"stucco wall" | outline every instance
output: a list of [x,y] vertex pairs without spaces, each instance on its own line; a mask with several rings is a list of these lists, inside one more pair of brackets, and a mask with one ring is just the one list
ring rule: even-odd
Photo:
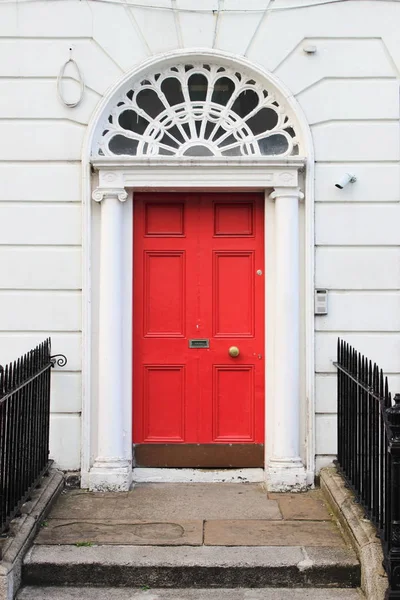
[[[390,376],[393,391],[400,390],[400,307],[399,100],[400,38],[398,34],[400,3],[355,1],[292,10],[288,7],[313,3],[300,0],[277,0],[269,4],[271,12],[262,13],[267,0],[201,0],[137,0],[144,5],[159,5],[171,10],[121,7],[117,2],[47,1],[21,2],[0,4],[0,224],[0,364],[9,361],[51,333],[54,352],[65,352],[69,361],[67,369],[53,374],[51,449],[53,457],[64,468],[79,468],[81,391],[81,151],[87,123],[102,95],[126,72],[151,55],[181,48],[214,48],[244,56],[277,75],[295,95],[310,124],[315,145],[316,167],[316,286],[329,289],[329,316],[316,318],[316,429],[318,465],[328,462],[335,452],[335,370],[332,363],[339,334],[378,362]],[[56,79],[62,65],[69,57],[69,47],[83,74],[86,86],[83,103],[73,110],[65,107],[57,100]],[[337,177],[347,171],[354,173],[359,181],[339,192],[334,186]],[[316,45],[316,54],[305,54],[304,44]],[[233,12],[245,6],[255,12]],[[68,95],[77,91],[65,88]]]

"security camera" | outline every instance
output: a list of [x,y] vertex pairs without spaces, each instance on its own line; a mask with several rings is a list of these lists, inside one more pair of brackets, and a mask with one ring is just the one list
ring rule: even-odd
[[357,180],[355,176],[349,173],[345,173],[340,179],[336,184],[335,182],[335,187],[342,189],[349,183],[353,183]]

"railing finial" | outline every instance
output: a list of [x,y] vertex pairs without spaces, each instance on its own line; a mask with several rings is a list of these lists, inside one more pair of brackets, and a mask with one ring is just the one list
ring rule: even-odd
[[57,354],[50,357],[50,360],[52,364],[52,367],[56,367],[54,366],[56,365],[60,367],[64,367],[67,363],[67,359],[65,355],[61,354]]

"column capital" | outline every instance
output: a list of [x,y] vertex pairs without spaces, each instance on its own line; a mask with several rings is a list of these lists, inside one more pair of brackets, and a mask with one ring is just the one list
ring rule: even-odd
[[98,187],[93,191],[92,195],[92,199],[96,202],[101,202],[107,198],[117,198],[120,202],[124,202],[128,199],[128,194],[125,188],[121,187],[107,188],[109,187]]
[[273,192],[269,195],[271,199],[276,199],[282,197],[289,197],[296,198],[300,200],[304,199],[304,195],[302,191],[301,191],[299,187],[275,187]]

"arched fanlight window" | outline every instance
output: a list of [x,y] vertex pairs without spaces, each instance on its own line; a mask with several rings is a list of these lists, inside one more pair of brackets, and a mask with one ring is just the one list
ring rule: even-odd
[[228,67],[203,62],[198,64],[185,64],[169,67],[162,71],[154,71],[127,88],[117,101],[102,130],[96,151],[98,156],[186,156],[190,157],[291,156],[299,154],[299,141],[296,136],[295,127],[281,102],[276,99],[274,92],[244,73]]

